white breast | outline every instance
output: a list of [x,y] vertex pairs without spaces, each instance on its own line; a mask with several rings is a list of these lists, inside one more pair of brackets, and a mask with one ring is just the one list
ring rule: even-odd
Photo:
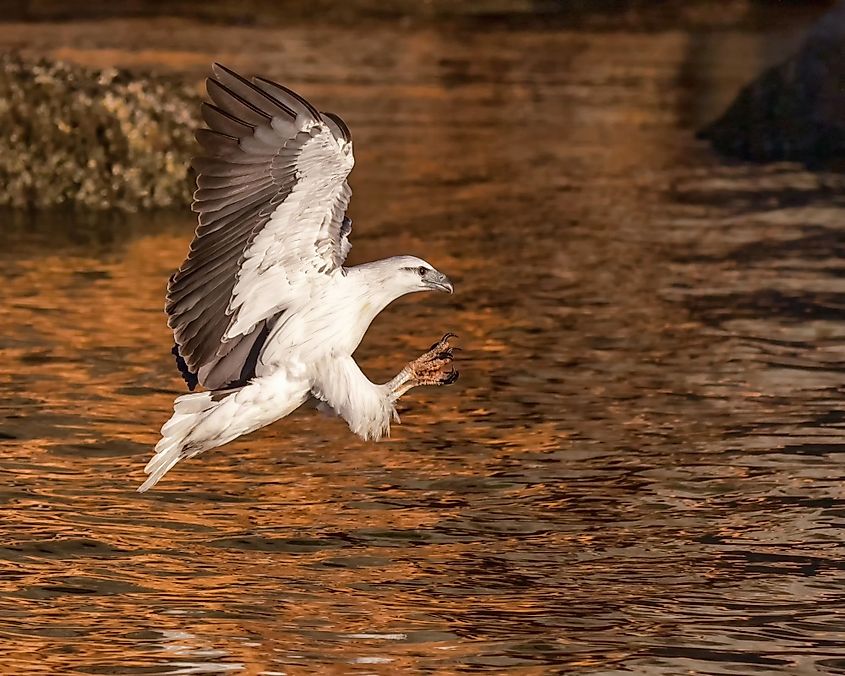
[[288,363],[292,360],[307,364],[332,356],[349,356],[357,348],[370,324],[378,311],[370,303],[358,284],[353,283],[340,270],[327,275],[319,275],[308,296],[286,311],[270,334],[256,370],[257,376],[274,371],[280,365]]

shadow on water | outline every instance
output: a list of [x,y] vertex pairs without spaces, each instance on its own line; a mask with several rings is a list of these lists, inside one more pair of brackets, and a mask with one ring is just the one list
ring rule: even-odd
[[65,254],[76,253],[90,257],[94,254],[105,255],[118,253],[140,238],[168,233],[182,237],[194,227],[192,220],[184,211],[163,211],[142,213],[102,212],[77,212],[67,209],[58,209],[47,212],[7,210],[0,209],[0,221],[4,225],[0,231],[0,260],[10,261],[38,257],[49,251]]
[[[520,30],[503,33],[379,28],[366,38],[341,29],[214,28],[198,33],[183,26],[181,64],[212,60],[206,44],[224,61],[288,81],[348,120],[356,139],[354,262],[405,252],[423,255],[457,280],[455,297],[403,299],[377,320],[359,352],[367,374],[381,379],[447,329],[462,335],[462,378],[452,390],[416,393],[403,402],[403,423],[386,443],[360,443],[337,421],[304,409],[277,425],[178,467],[150,495],[133,492],[179,385],[161,309],[165,282],[183,255],[193,226],[189,214],[121,217],[89,223],[55,213],[4,224],[0,240],[0,443],[5,481],[0,489],[0,660],[14,673],[268,673],[442,671],[702,673],[845,672],[842,599],[843,567],[842,413],[843,308],[841,179],[788,166],[752,167],[721,164],[693,139],[691,82],[710,82],[709,99],[722,106],[759,64],[737,57],[783,35],[735,33],[706,59],[690,59],[701,37],[678,31],[642,34]],[[110,37],[89,33],[83,58],[106,58],[122,32],[118,21]],[[170,33],[158,23],[146,35],[149,50],[166,48]],[[315,47],[329,40],[346,57],[342,61]],[[708,70],[691,79],[691,61]]]

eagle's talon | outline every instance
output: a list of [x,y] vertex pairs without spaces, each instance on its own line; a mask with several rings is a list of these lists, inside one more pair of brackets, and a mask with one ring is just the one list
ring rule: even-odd
[[439,348],[441,349],[453,349],[449,344],[450,339],[459,337],[455,334],[448,331],[440,340],[433,344],[431,346],[428,351],[429,353],[433,352]]
[[453,383],[457,379],[458,374],[453,365],[455,348],[449,344],[449,340],[456,336],[452,333],[447,333],[427,351],[408,365],[409,373],[413,386],[428,385],[445,385]]

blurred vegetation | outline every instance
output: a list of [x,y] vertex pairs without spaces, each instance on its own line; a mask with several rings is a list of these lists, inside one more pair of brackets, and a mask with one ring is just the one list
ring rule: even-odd
[[66,204],[93,209],[134,209],[182,205],[190,201],[189,158],[195,144],[192,133],[199,125],[199,92],[173,76],[139,74],[111,68],[101,70],[47,60],[27,61],[15,55],[0,56],[0,123],[4,132],[0,137],[0,206],[43,208]]
[[6,0],[10,6],[5,18],[21,20],[63,20],[88,18],[175,16],[193,19],[265,24],[284,21],[318,19],[322,21],[368,17],[427,16],[554,12],[568,3],[557,0],[277,0],[202,0],[169,0],[165,2],[154,0],[128,0],[121,2],[106,0]]
[[562,25],[603,24],[650,29],[667,26],[764,24],[772,20],[772,8],[802,10],[830,6],[834,0],[238,0],[126,0],[120,3],[109,0],[5,0],[2,20],[10,21],[58,21],[124,17],[173,17],[247,25],[256,24],[275,25],[306,21],[339,23],[375,19],[501,18],[513,23],[559,20]]

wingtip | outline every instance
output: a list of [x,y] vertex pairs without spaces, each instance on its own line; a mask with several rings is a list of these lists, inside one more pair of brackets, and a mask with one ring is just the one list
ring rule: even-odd
[[218,62],[213,62],[211,68],[211,75],[205,79],[206,89],[208,90],[209,86],[214,86],[211,84],[220,84],[218,80],[222,76],[220,75],[228,69],[224,66]]
[[252,84],[248,79],[231,69],[218,62],[214,62],[212,65],[212,73],[219,78],[223,74],[230,76],[243,83],[252,86]]
[[317,122],[322,119],[318,110],[305,98],[291,89],[277,82],[261,76],[254,76],[253,82],[261,88],[261,84],[267,85],[278,88],[300,103]]

